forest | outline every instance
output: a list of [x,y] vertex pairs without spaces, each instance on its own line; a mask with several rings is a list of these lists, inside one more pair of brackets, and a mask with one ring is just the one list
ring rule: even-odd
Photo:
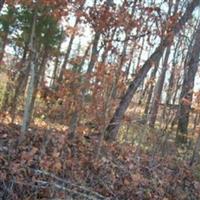
[[150,200],[200,200],[200,11],[200,0],[0,0],[0,199],[5,200]]

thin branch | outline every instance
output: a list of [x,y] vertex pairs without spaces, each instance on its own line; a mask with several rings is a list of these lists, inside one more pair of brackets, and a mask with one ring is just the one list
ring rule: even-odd
[[31,168],[31,170],[37,174],[45,175],[50,177],[56,180],[61,182],[63,184],[68,187],[72,187],[78,189],[76,190],[80,190],[81,193],[87,193],[94,196],[95,198],[105,200],[105,199],[107,200],[109,199],[105,197],[96,192],[95,192],[90,189],[83,186],[80,186],[72,183],[68,181],[64,180],[57,176],[51,173],[44,170],[34,169]]

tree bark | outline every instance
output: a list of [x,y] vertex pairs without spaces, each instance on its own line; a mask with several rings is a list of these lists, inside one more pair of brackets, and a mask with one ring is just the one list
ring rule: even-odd
[[[61,67],[60,73],[58,79],[59,84],[63,79],[63,77],[64,71],[67,65],[67,61],[68,62],[72,47],[76,34],[76,32],[74,31],[70,39],[66,53],[64,59],[64,61]],[[78,28],[77,27],[80,21],[80,17],[77,17],[75,23],[74,28]],[[83,7],[85,3],[85,0],[81,3],[81,4],[79,8],[78,7],[78,11],[82,11]]]
[[2,40],[2,46],[0,52],[0,64],[3,60],[5,51],[5,48],[7,44],[8,40],[8,32],[4,32],[6,33],[2,33],[4,34]]
[[[152,98],[153,92],[153,90],[155,86],[152,82],[148,91],[148,95],[146,103],[144,112],[144,116],[143,116],[146,123],[148,113],[149,111],[150,103]],[[151,80],[155,81],[153,80],[155,80],[158,69],[158,65],[157,67],[156,65],[151,74]]]
[[[70,54],[72,47],[73,42],[76,35],[76,33],[74,32],[71,37],[69,42],[68,46],[64,59],[64,61],[61,67],[60,73],[58,79],[59,84],[63,79],[64,71],[66,69],[67,63],[69,59]],[[78,17],[75,23],[74,28],[76,28],[79,22],[79,18]]]
[[194,39],[194,43],[191,51],[188,51],[189,55],[188,54],[188,59],[185,64],[186,65],[184,70],[185,70],[181,93],[180,96],[180,104],[178,116],[179,117],[178,126],[178,130],[181,134],[179,135],[178,133],[177,138],[181,142],[187,141],[186,140],[186,136],[188,131],[189,117],[191,106],[192,101],[194,84],[195,78],[197,71],[199,62],[200,50],[200,23],[199,23]]
[[155,87],[153,98],[153,99],[149,114],[149,118],[148,122],[150,127],[154,127],[157,116],[159,105],[159,104],[161,100],[161,96],[163,88],[165,77],[168,65],[168,61],[170,53],[170,47],[168,47],[166,51],[166,53],[164,61],[163,66],[160,77],[159,78]]
[[94,38],[93,43],[91,56],[89,64],[87,69],[87,73],[90,74],[92,71],[97,60],[98,54],[98,45],[101,33],[100,35],[100,32],[96,32]]
[[[165,78],[166,72],[168,68],[168,62],[171,49],[171,48],[169,45],[166,50],[166,51],[163,64],[162,63],[162,68],[161,73],[156,83],[154,92],[152,102],[149,113],[149,117],[148,122],[150,127],[154,127],[156,120],[160,103],[161,103],[161,97],[163,89]],[[179,1],[176,1],[176,5],[175,3],[173,14],[175,15],[177,13]],[[170,2],[170,6],[168,12],[168,16],[172,15],[171,14],[172,9],[172,5]],[[167,25],[168,24],[164,25],[167,26]]]
[[109,124],[106,129],[105,135],[104,136],[105,140],[109,141],[113,141],[116,137],[118,133],[121,121],[126,110],[132,99],[132,98],[136,91],[139,85],[142,83],[148,72],[154,63],[156,65],[162,56],[165,49],[165,48],[171,44],[173,40],[175,35],[178,34],[185,24],[192,16],[192,14],[195,8],[199,5],[200,1],[200,0],[193,0],[187,7],[185,12],[183,16],[181,18],[175,25],[172,29],[169,34],[167,34],[153,53],[138,72],[138,73],[135,78],[130,84],[127,90],[115,112]]
[[11,100],[11,111],[10,109],[11,117],[11,123],[13,123],[15,119],[15,115],[17,106],[17,102],[20,95],[21,94],[22,94],[24,90],[25,92],[25,88],[27,84],[28,77],[30,70],[30,65],[25,66],[23,65],[27,65],[25,63],[28,51],[28,45],[25,44],[23,56],[20,62],[21,66],[21,70],[20,70],[15,82],[16,85],[15,89],[14,94]]
[[178,62],[177,60],[178,58],[178,50],[180,47],[180,43],[181,39],[179,38],[175,47],[174,54],[173,53],[172,67],[170,75],[169,82],[166,94],[166,103],[167,105],[171,103],[173,90],[175,83],[174,84],[175,78],[175,74],[176,66]]
[[30,65],[31,75],[26,98],[24,110],[23,121],[21,128],[21,132],[23,135],[27,132],[30,122],[32,114],[33,108],[33,102],[35,91],[37,79],[38,71],[37,54],[35,44],[35,35],[36,17],[36,13],[35,13],[33,18],[33,22],[31,34],[30,44],[31,56]]
[[[111,95],[113,99],[115,99],[117,95],[117,91],[118,87],[117,86],[119,82],[121,74],[121,71],[124,64],[126,63],[127,59],[127,51],[129,44],[129,42],[131,34],[131,29],[127,29],[126,31],[125,29],[125,40],[123,46],[123,48],[121,54],[120,53],[118,60],[119,58],[119,63],[117,67],[114,80],[112,93]],[[131,14],[133,17],[135,12],[137,0],[135,0],[133,4],[132,11],[131,10]],[[141,52],[142,54],[142,49]]]
[[[59,60],[59,55],[56,55],[54,66],[53,73],[52,72],[52,77],[51,84],[50,84],[52,88],[54,88],[56,84],[58,69],[58,67],[60,63]],[[62,40],[60,40],[57,50],[59,53],[61,49]]]
[[[68,134],[69,138],[73,138],[75,135],[76,130],[77,128],[81,113],[80,114],[79,108],[77,108],[72,112],[70,121]],[[88,54],[89,50],[91,46],[91,44],[89,44],[80,63],[77,65],[73,67],[73,71],[77,73],[81,73],[82,67],[84,64],[86,58]],[[80,101],[80,105],[84,104],[83,103],[84,98],[83,94]],[[80,85],[81,83],[81,76],[80,78]]]

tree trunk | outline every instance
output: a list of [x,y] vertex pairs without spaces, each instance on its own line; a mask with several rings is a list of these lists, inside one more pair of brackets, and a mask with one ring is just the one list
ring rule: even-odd
[[[68,132],[69,138],[73,138],[75,135],[76,129],[79,121],[80,115],[79,109],[77,108],[72,112],[69,126],[69,130]],[[82,67],[84,64],[86,58],[88,54],[89,50],[91,46],[91,44],[89,44],[85,52],[83,57],[82,57],[81,61],[78,65],[74,65],[72,70],[77,73],[81,73]],[[84,97],[82,93],[82,97],[80,101],[80,105],[84,104],[83,103],[84,99]],[[81,83],[81,76],[80,78],[80,85]]]
[[200,143],[200,135],[198,135],[195,146],[194,147],[192,157],[189,164],[191,166],[197,161],[199,161],[199,157]]
[[166,99],[166,103],[167,105],[171,103],[172,95],[174,86],[174,82],[176,66],[178,57],[178,48],[180,48],[179,43],[180,43],[180,39],[179,39],[175,47],[173,58],[172,63],[172,67],[170,75],[169,82],[167,90]]
[[17,101],[20,95],[25,89],[24,89],[27,83],[28,75],[30,71],[30,65],[26,66],[26,64],[25,63],[28,51],[28,43],[26,43],[24,49],[23,56],[20,62],[21,68],[17,77],[15,81],[15,85],[16,85],[15,89],[14,94],[11,100],[11,112],[10,110],[11,116],[11,123],[13,123],[15,118],[15,114],[17,105]]
[[[64,61],[61,67],[60,73],[58,79],[59,84],[63,79],[64,71],[66,69],[67,63],[69,59],[70,54],[72,47],[73,42],[76,35],[76,33],[74,32],[71,37],[69,42],[68,46],[64,59]],[[74,28],[76,28],[79,22],[79,18],[78,17],[75,23]]]
[[[166,51],[164,59],[164,63],[162,63],[162,67],[161,74],[158,79],[156,83],[154,92],[152,102],[149,113],[149,117],[148,122],[150,127],[154,127],[156,120],[158,112],[159,106],[161,99],[162,92],[164,84],[166,72],[168,67],[168,62],[171,49],[169,45],[166,50]],[[179,1],[176,1],[176,5],[175,3],[173,14],[175,15],[177,13]],[[169,8],[168,12],[168,16],[172,15],[171,14],[172,9],[172,5],[171,2]],[[167,23],[166,25],[163,26],[167,26]]]
[[126,81],[128,81],[129,76],[132,63],[133,59],[133,53],[135,49],[135,48],[134,46],[131,50],[130,54],[131,58],[130,58],[127,66],[125,71]]
[[[29,112],[27,123],[28,124],[27,128],[29,127],[33,111],[34,107],[34,105],[38,89],[38,86],[41,81],[45,81],[43,80],[44,76],[43,74],[45,69],[46,63],[48,56],[48,52],[46,48],[43,52],[44,52],[44,54],[43,56],[40,64],[38,63],[38,59],[36,55],[36,61],[35,59],[36,64],[34,80],[33,88],[31,84],[32,84],[31,79],[33,79],[32,77],[31,77],[30,81],[27,94],[27,98],[29,99],[28,94],[29,96],[29,91],[30,87],[34,89],[31,89],[32,93],[31,94],[31,98],[32,98],[29,105],[31,105],[27,109]],[[31,76],[33,73],[33,72],[31,69]],[[25,108],[24,115],[25,115],[26,110]],[[26,102],[27,104],[27,100],[26,98]],[[27,130],[26,128],[25,133]]]
[[126,110],[132,99],[132,98],[136,91],[138,87],[143,81],[153,64],[156,65],[162,56],[165,49],[165,48],[171,44],[173,40],[175,35],[178,34],[185,24],[192,16],[193,10],[199,5],[200,1],[200,0],[193,0],[188,6],[184,14],[181,18],[175,25],[172,29],[169,34],[166,35],[154,52],[150,57],[144,64],[140,70],[139,69],[138,73],[135,78],[130,84],[127,90],[115,112],[108,126],[107,126],[104,138],[108,141],[113,141],[116,137],[118,133],[121,121]]
[[[118,87],[117,88],[120,79],[121,73],[122,68],[125,63],[126,63],[127,51],[129,43],[131,32],[131,31],[132,30],[128,29],[126,30],[125,31],[125,40],[123,46],[123,48],[121,54],[120,53],[118,60],[119,58],[119,63],[117,67],[115,76],[114,80],[112,93],[111,95],[113,99],[115,99],[117,95],[117,91]],[[135,0],[133,4],[132,11],[131,10],[131,15],[134,16],[137,0]],[[141,51],[142,53],[142,50]]]
[[[151,83],[150,87],[148,91],[148,95],[146,103],[144,112],[144,116],[143,116],[146,123],[148,113],[149,111],[150,104],[152,97],[154,86],[155,86],[154,83]],[[157,67],[156,65],[151,74],[150,80],[151,79],[153,81],[155,80],[158,69],[158,65]]]
[[[74,31],[70,39],[67,50],[65,55],[63,64],[62,64],[58,79],[59,84],[63,79],[64,71],[67,65],[67,61],[68,62],[72,47],[74,39],[75,39],[76,33],[75,31]],[[80,17],[77,17],[75,23],[74,28],[78,28],[77,27],[80,21]],[[82,2],[81,3],[81,4],[79,8],[78,7],[78,11],[82,11],[83,7],[85,3],[85,0]]]
[[100,32],[96,32],[94,38],[93,43],[91,56],[90,61],[88,65],[87,72],[89,74],[91,73],[97,60],[98,56],[98,45],[101,33],[100,35]]
[[121,55],[119,57],[119,63],[116,70],[114,81],[112,93],[112,98],[115,99],[117,95],[117,86],[120,79],[121,73],[122,68],[126,60],[126,54],[128,46],[128,44],[130,36],[130,31],[127,31],[125,38],[125,40],[122,51]]
[[5,50],[6,44],[7,46],[8,36],[8,32],[4,32],[6,33],[2,33],[4,34],[2,40],[2,46],[0,52],[0,65],[2,61],[4,56]]
[[27,131],[29,126],[32,114],[34,101],[34,97],[37,80],[38,72],[38,65],[37,60],[38,54],[36,51],[35,42],[36,44],[35,37],[36,16],[36,13],[35,13],[33,18],[33,22],[31,34],[30,44],[30,48],[31,54],[30,59],[30,74],[31,72],[30,80],[28,88],[27,95],[25,103],[24,112],[23,121],[21,129],[21,133],[24,135]]
[[[105,45],[104,50],[101,57],[101,64],[105,64],[106,62],[107,56],[108,58],[109,51],[110,51],[112,47],[112,43],[110,42],[105,42]],[[113,41],[117,28],[115,28],[111,33],[110,38],[107,40],[112,41]]]
[[191,51],[189,50],[188,60],[186,61],[184,70],[185,70],[183,83],[182,86],[182,90],[180,96],[180,104],[178,116],[179,117],[178,126],[178,130],[181,134],[179,135],[178,133],[177,138],[180,142],[185,142],[186,140],[186,136],[188,131],[189,117],[191,106],[192,101],[194,84],[195,78],[197,71],[199,62],[200,50],[200,23],[199,23],[194,39],[194,43]]
[[165,57],[162,69],[161,74],[159,78],[155,87],[153,98],[153,99],[149,114],[149,125],[150,127],[154,127],[157,116],[159,105],[161,100],[161,96],[163,88],[165,77],[168,66],[168,61],[170,53],[170,47],[168,47],[166,51]]
[[[59,63],[60,65],[59,59],[59,55],[57,55],[55,59],[55,63],[52,75],[51,86],[53,89],[55,87],[57,78],[58,69]],[[60,52],[61,48],[62,40],[61,40],[58,46],[57,51]]]

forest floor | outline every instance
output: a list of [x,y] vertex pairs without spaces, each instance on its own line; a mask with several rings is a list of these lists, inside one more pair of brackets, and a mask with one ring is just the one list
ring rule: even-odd
[[19,143],[20,135],[20,127],[16,125],[0,124],[0,199],[6,200],[51,199],[59,199],[96,200],[100,199],[127,200],[200,200],[200,165],[196,164],[189,166],[188,161],[177,156],[177,153],[167,153],[163,155],[158,151],[146,151],[142,146],[138,146],[134,144],[118,143],[108,144],[102,141],[100,143],[98,136],[91,136],[77,135],[74,139],[69,139],[66,131],[49,128],[33,127],[26,135],[25,139]]

